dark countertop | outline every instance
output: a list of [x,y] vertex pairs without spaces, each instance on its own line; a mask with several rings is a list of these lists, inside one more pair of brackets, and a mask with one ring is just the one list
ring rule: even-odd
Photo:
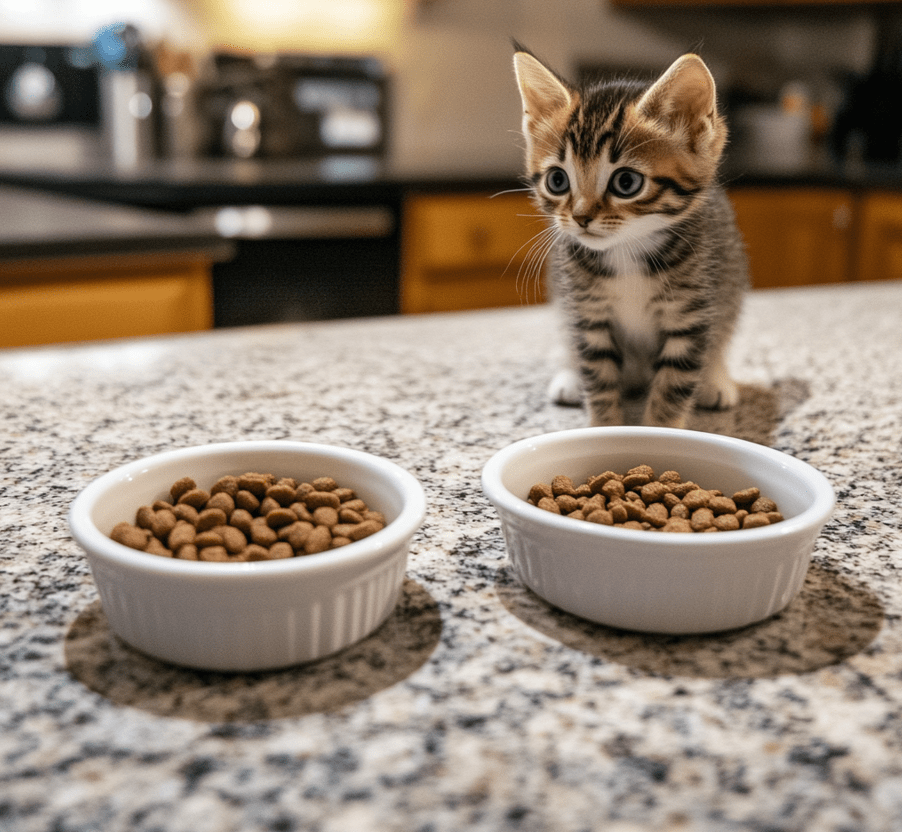
[[[138,167],[122,170],[104,161],[74,166],[62,162],[38,168],[0,163],[0,182],[141,207],[186,211],[200,207],[235,205],[384,205],[398,209],[405,194],[420,192],[456,192],[477,191],[495,193],[524,188],[520,169],[470,158],[430,158],[405,162],[382,162],[365,157],[332,157],[315,160],[252,160],[214,159],[150,161]],[[728,159],[722,170],[722,179],[729,187],[839,187],[857,190],[902,190],[902,167],[839,166],[825,159],[798,169],[781,168],[777,162],[771,167],[735,163]]]
[[0,260],[25,259],[148,252],[201,250],[217,259],[228,255],[230,248],[208,225],[166,213],[106,204],[84,199],[57,195],[7,186],[0,187]]
[[138,167],[124,170],[105,162],[82,165],[50,164],[39,169],[0,164],[0,182],[144,207],[186,210],[206,206],[239,205],[325,205],[370,204],[399,205],[404,194],[420,191],[481,191],[496,192],[523,187],[519,180],[519,172],[473,162],[448,159],[439,166],[433,163],[412,164],[403,166],[380,162],[364,157],[331,157],[318,160],[243,160],[221,159],[151,161]]

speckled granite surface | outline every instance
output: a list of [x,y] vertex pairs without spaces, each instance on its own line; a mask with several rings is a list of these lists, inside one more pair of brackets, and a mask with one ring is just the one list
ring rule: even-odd
[[[896,832],[902,828],[902,485],[902,284],[760,292],[749,299],[732,362],[744,393],[733,416],[707,416],[697,426],[772,444],[820,467],[836,488],[839,505],[818,544],[804,590],[788,609],[768,622],[721,636],[666,638],[611,631],[554,610],[520,586],[508,567],[496,516],[479,491],[479,470],[495,449],[524,436],[583,424],[583,413],[545,402],[549,316],[544,308],[224,331],[185,337],[0,353],[2,480],[0,491],[0,830],[75,832],[202,832],[315,830],[319,832],[690,831]],[[246,438],[290,438],[346,444],[393,458],[422,479],[429,502],[428,516],[413,545],[402,600],[389,622],[367,640],[317,664],[273,673],[229,676],[176,669],[145,658],[111,637],[84,557],[69,536],[64,514],[78,490],[108,468],[146,454],[184,445]]]

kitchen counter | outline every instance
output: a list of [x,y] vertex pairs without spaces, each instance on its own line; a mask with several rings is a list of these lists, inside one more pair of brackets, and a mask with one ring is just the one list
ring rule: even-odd
[[24,188],[0,186],[0,260],[23,259],[39,259],[85,255],[96,256],[140,252],[187,251],[203,251],[215,260],[228,256],[231,247],[208,225],[163,213],[101,203],[69,196],[54,195]]
[[[763,832],[897,832],[902,826],[902,541],[899,424],[902,408],[902,284],[875,284],[763,291],[749,297],[731,360],[743,394],[734,413],[700,415],[693,426],[740,436],[795,454],[823,471],[837,491],[838,507],[818,542],[803,591],[783,613],[743,630],[700,637],[661,637],[614,631],[557,611],[522,587],[510,569],[495,513],[480,492],[479,471],[494,451],[519,438],[585,423],[581,409],[556,407],[544,398],[552,327],[547,307],[528,307],[455,314],[293,324],[0,353],[5,471],[0,497],[3,569],[0,626],[0,830],[223,832],[257,830],[336,832],[545,832]],[[311,440],[343,444],[384,455],[410,470],[427,489],[428,515],[412,546],[402,597],[394,614],[375,635],[329,659],[279,672],[231,675],[178,669],[141,656],[111,636],[85,559],[68,532],[65,515],[76,493],[101,472],[141,456],[185,445],[250,438]]]

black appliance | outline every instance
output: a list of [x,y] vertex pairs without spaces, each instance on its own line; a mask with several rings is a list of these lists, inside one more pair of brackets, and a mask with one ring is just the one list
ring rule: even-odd
[[286,54],[249,56],[221,53],[214,56],[215,71],[203,96],[203,116],[207,126],[208,141],[205,150],[209,155],[244,158],[294,158],[334,154],[384,155],[387,145],[388,82],[383,66],[377,59]]
[[48,46],[0,44],[0,124],[33,127],[58,128],[65,126],[98,127],[100,118],[98,72],[89,47],[54,45]]

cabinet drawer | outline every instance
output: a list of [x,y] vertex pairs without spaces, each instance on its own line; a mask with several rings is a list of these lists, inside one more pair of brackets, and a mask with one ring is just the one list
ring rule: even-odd
[[9,264],[0,265],[0,347],[5,347],[162,334],[209,329],[212,325],[212,289],[209,263],[195,259],[173,260],[165,258],[144,257],[113,264],[102,260]]
[[406,218],[406,232],[415,236],[419,259],[423,267],[438,269],[461,269],[491,265],[507,266],[514,259],[521,261],[527,257],[532,239],[544,229],[545,223],[527,197],[521,194],[506,194],[495,197],[471,195],[443,195],[416,197],[410,201]]

